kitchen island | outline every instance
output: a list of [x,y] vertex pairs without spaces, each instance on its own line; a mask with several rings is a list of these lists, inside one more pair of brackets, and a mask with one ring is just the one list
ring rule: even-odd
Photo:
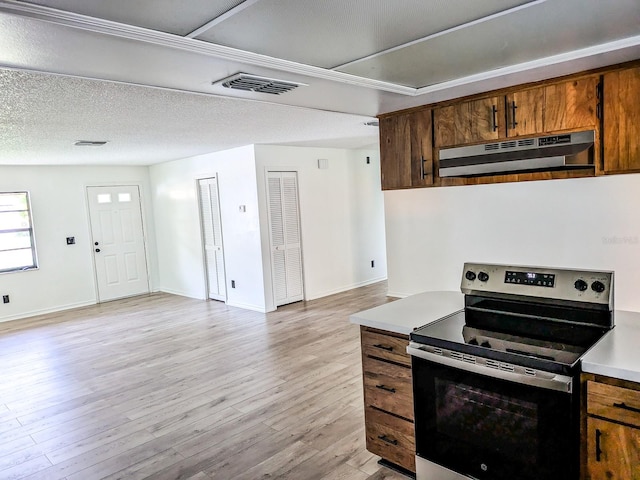
[[[464,306],[464,296],[459,292],[437,291],[418,294],[352,315],[349,321],[361,327],[367,449],[382,457],[383,461],[416,471],[410,452],[414,448],[412,403],[410,358],[404,350],[409,342],[408,335],[415,329],[461,310]],[[582,360],[582,418],[582,467],[584,479],[609,478],[640,478],[640,312],[616,311],[614,315],[616,326],[585,354]]]

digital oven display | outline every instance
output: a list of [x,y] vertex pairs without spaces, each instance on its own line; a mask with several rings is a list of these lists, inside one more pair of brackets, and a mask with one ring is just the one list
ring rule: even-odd
[[528,272],[520,272],[506,271],[505,276],[505,283],[519,284],[546,287],[554,287],[555,283],[555,274],[538,273]]

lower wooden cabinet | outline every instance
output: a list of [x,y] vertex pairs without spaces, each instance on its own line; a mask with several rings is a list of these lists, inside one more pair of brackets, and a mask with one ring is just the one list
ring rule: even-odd
[[590,480],[608,479],[613,480],[640,480],[640,384],[591,375],[583,375],[583,383],[586,387],[586,422],[585,435],[586,449],[583,443],[585,453],[583,478]]
[[366,443],[368,450],[388,461],[415,473],[415,441],[413,417],[413,400],[410,356],[405,352],[409,340],[407,336],[361,326],[361,337],[365,411]]

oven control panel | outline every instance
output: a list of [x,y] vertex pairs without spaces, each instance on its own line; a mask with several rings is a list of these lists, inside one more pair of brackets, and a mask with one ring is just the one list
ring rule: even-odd
[[542,298],[608,305],[613,309],[613,272],[541,267],[504,265],[472,263],[465,263],[462,276],[461,291],[466,294],[481,293],[490,293],[509,294]]

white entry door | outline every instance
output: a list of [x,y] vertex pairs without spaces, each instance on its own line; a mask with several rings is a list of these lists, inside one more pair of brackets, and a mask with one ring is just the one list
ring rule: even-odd
[[303,278],[298,193],[297,172],[268,172],[269,213],[273,286],[276,306],[303,300]]
[[95,269],[99,301],[102,302],[119,298],[149,293],[149,287],[139,190],[138,186],[124,186],[87,187]]
[[219,202],[217,178],[208,178],[199,180],[200,207],[203,239],[205,254],[205,268],[207,276],[208,290],[208,294],[209,298],[216,300],[226,301],[226,283],[221,219]]

